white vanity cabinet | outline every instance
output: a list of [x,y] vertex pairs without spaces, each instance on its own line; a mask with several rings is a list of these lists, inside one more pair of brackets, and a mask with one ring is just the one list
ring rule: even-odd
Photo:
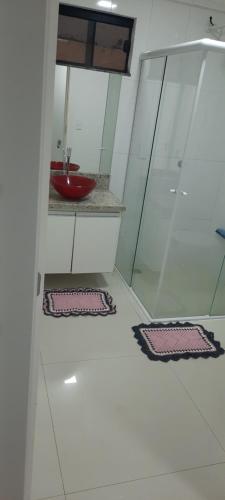
[[114,268],[118,241],[120,224],[121,219],[119,215],[103,214],[78,214],[76,216],[74,245],[72,271],[74,273],[91,273],[112,272]]
[[69,215],[55,214],[49,214],[48,219],[47,250],[47,254],[46,273],[91,273],[112,272],[114,268],[118,241],[121,218],[120,213],[79,213]]
[[74,235],[75,217],[74,213],[70,215],[64,215],[52,214],[48,216],[47,233],[47,250],[46,273],[71,273],[72,258]]

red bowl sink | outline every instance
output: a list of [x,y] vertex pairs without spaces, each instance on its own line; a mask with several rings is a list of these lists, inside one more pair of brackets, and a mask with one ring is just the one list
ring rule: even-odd
[[[51,161],[50,166],[51,170],[63,170],[63,162],[59,161]],[[80,165],[76,164],[70,163],[69,168],[70,171],[78,171],[80,169]]]
[[59,194],[65,198],[73,200],[78,200],[87,196],[94,189],[96,185],[96,180],[83,176],[74,175],[70,176],[59,174],[61,175],[51,175],[51,184]]

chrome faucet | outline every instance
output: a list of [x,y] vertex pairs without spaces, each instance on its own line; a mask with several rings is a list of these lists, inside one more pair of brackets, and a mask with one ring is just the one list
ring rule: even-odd
[[72,148],[71,147],[67,147],[65,152],[65,150],[63,150],[64,156],[63,169],[66,173],[67,176],[69,176],[69,172],[70,160],[72,152]]

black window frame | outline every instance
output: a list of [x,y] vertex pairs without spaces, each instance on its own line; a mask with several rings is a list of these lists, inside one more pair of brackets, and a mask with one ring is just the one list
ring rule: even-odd
[[[66,66],[90,69],[107,72],[117,73],[130,76],[129,65],[131,59],[133,35],[135,24],[135,19],[119,15],[75,6],[61,3],[59,6],[59,16],[64,16],[73,17],[89,21],[88,28],[88,34],[85,61],[84,63],[74,63],[74,61],[63,61],[56,58],[56,64]],[[128,28],[129,32],[129,37],[126,50],[123,51],[126,53],[126,60],[124,70],[118,70],[114,68],[106,68],[94,65],[93,62],[95,43],[96,23],[108,24]],[[61,37],[57,36],[59,40]]]

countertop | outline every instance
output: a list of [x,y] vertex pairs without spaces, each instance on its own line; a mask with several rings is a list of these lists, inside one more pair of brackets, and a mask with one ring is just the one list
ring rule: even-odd
[[111,213],[120,213],[124,211],[125,207],[116,197],[113,193],[108,190],[99,190],[95,189],[88,197],[79,201],[72,201],[62,198],[51,186],[49,197],[49,213],[54,212],[60,212],[64,213],[69,212]]

